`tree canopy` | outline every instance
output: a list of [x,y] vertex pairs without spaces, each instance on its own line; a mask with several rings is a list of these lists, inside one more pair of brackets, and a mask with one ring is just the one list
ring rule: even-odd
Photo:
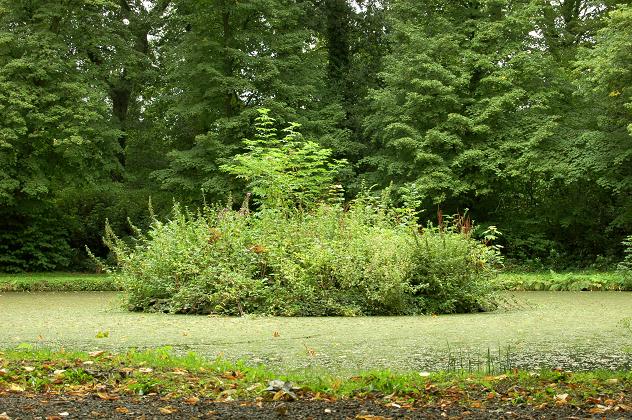
[[536,263],[584,265],[621,258],[621,240],[632,232],[632,2],[608,0],[474,0],[470,1],[360,0],[150,0],[0,0],[0,271],[82,267],[85,243],[104,256],[107,250],[99,245],[106,216],[124,236],[128,217],[141,226],[149,197],[157,213],[169,208],[172,199],[191,205],[233,197],[237,204],[253,185],[250,178],[226,169],[252,151],[259,108],[269,109],[270,123],[279,131],[294,121],[301,125],[302,145],[338,163],[335,183],[344,185],[347,200],[364,188],[393,188],[394,199],[414,204],[424,220],[433,220],[438,208],[443,215],[468,210],[482,228],[495,224],[503,232],[507,256]]

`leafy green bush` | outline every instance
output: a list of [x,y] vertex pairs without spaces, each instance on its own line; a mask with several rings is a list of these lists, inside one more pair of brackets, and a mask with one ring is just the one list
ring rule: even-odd
[[68,216],[55,207],[49,201],[37,202],[31,202],[25,201],[14,207],[0,207],[0,272],[24,272],[47,271],[63,269],[69,266],[72,252],[68,242],[69,233],[68,224]]
[[283,138],[278,138],[275,120],[268,115],[269,109],[261,108],[255,124],[255,140],[243,140],[248,152],[235,156],[230,164],[221,165],[221,169],[248,182],[248,187],[261,203],[270,208],[297,206],[303,208],[309,207],[325,196],[332,186],[336,174],[347,162],[343,160],[335,160],[331,158],[332,151],[313,141],[306,141],[297,130],[301,124],[293,123],[283,130],[285,134]]
[[527,272],[520,273],[516,272],[502,273],[494,281],[497,288],[503,290],[532,291],[622,291],[632,290],[632,282],[620,273],[615,271],[607,272],[581,272],[557,273],[551,270],[547,272]]
[[232,315],[254,313],[294,316],[299,315],[351,315],[402,314],[476,311],[489,308],[493,305],[489,279],[494,273],[496,250],[472,239],[469,234],[456,229],[429,227],[421,230],[405,216],[405,212],[391,210],[374,200],[360,198],[346,209],[339,205],[321,204],[310,211],[265,209],[254,214],[243,208],[239,211],[216,207],[193,213],[176,206],[170,219],[165,222],[154,220],[147,234],[139,234],[134,244],[129,245],[107,229],[107,242],[115,254],[120,268],[114,276],[128,293],[129,308],[133,310]]
[[[154,218],[146,235],[137,230],[137,238],[132,244],[118,237],[110,225],[106,226],[106,243],[115,254],[119,269],[114,276],[127,292],[129,309],[186,313],[306,315],[410,314],[425,312],[467,312],[487,309],[492,306],[490,279],[499,258],[498,249],[472,239],[470,219],[458,219],[452,224],[419,229],[413,210],[390,207],[387,192],[379,199],[365,193],[346,207],[339,202],[341,188],[332,185],[342,162],[331,160],[331,151],[301,138],[292,123],[283,139],[278,139],[273,120],[263,108],[257,121],[255,140],[244,140],[249,152],[237,156],[222,169],[246,180],[261,205],[256,213],[250,212],[246,201],[239,211],[232,210],[232,202],[226,207],[206,207],[196,214],[175,205],[171,218],[164,223]],[[485,241],[494,240],[496,231],[492,228],[486,232]]]
[[96,255],[101,258],[108,258],[109,249],[103,244],[102,236],[107,219],[111,229],[123,238],[128,238],[134,233],[130,228],[130,222],[143,229],[147,229],[151,221],[147,210],[150,199],[154,210],[159,214],[165,216],[169,213],[173,199],[169,196],[146,189],[133,189],[121,184],[110,184],[108,185],[95,185],[83,188],[74,188],[61,191],[56,198],[55,205],[65,216],[65,228],[68,233],[67,238],[68,244],[72,249],[70,264],[73,270],[86,271],[94,271],[95,267],[91,259],[85,253],[86,246]]
[[625,280],[629,287],[628,290],[632,290],[632,235],[628,235],[623,242],[625,249],[624,251],[625,255],[624,260],[619,264],[617,268],[623,275]]

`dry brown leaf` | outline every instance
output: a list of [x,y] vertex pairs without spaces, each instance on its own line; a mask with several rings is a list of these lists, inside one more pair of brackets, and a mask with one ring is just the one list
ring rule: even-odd
[[0,413],[0,420],[11,420],[11,419],[7,414],[6,412],[2,412],[4,413]]
[[159,411],[163,414],[170,415],[175,413],[179,410],[178,409],[172,406],[167,406],[165,407],[159,408]]
[[183,400],[187,404],[191,405],[195,405],[199,402],[199,398],[194,396],[192,396]]
[[474,401],[469,405],[473,408],[480,408],[482,407],[482,403],[479,401]]
[[97,357],[102,355],[106,352],[105,351],[99,350],[97,351],[90,352],[87,354],[91,357]]
[[562,404],[566,403],[569,396],[569,394],[565,393],[563,394],[559,394],[555,395],[555,399],[557,404]]
[[114,401],[119,399],[119,397],[118,396],[109,394],[105,392],[97,392],[97,396],[101,399],[108,401]]
[[382,416],[366,414],[360,414],[356,415],[356,417],[357,420],[389,420],[392,418]]
[[244,374],[239,371],[225,371],[221,376],[222,378],[232,380],[239,379],[244,377]]
[[10,384],[8,390],[9,392],[13,392],[17,393],[24,392],[25,390],[24,388],[16,384]]
[[129,414],[130,412],[130,410],[125,407],[118,407],[114,410],[118,413],[123,414]]

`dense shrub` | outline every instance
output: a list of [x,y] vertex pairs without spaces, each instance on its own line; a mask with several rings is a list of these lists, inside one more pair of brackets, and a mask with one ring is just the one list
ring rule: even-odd
[[36,201],[30,202],[24,201],[17,206],[9,207],[0,207],[0,272],[45,271],[64,269],[68,267],[71,260],[72,252],[68,242],[69,233],[68,226],[69,221],[67,216],[48,201]]
[[632,235],[629,235],[623,242],[625,249],[625,256],[623,261],[619,264],[617,268],[623,275],[624,279],[630,290],[632,290]]
[[70,263],[72,269],[78,271],[94,271],[94,264],[85,252],[86,246],[96,255],[101,258],[108,258],[109,249],[103,244],[103,233],[107,219],[112,230],[119,236],[123,238],[129,238],[134,233],[130,227],[130,222],[134,225],[146,230],[152,222],[147,210],[150,199],[156,213],[163,216],[168,215],[172,204],[172,197],[145,189],[135,189],[127,188],[121,184],[111,184],[107,185],[96,185],[83,188],[67,189],[59,193],[55,200],[55,207],[65,215],[64,222],[64,228],[67,233],[67,244],[72,249]]
[[217,207],[193,213],[176,206],[170,219],[164,223],[154,219],[148,232],[139,236],[131,246],[107,229],[107,242],[116,255],[119,267],[114,276],[127,292],[129,308],[133,310],[229,314],[257,313],[292,316],[304,315],[408,314],[438,312],[463,312],[483,310],[492,306],[490,278],[494,273],[497,251],[473,239],[461,229],[445,227],[419,229],[404,212],[388,209],[372,200],[359,199],[346,209],[338,205],[321,204],[310,211],[265,209],[252,215],[245,207],[238,211]]

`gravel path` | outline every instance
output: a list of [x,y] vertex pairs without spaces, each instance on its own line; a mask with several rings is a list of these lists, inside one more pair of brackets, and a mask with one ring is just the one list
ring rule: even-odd
[[[202,400],[193,405],[180,401],[172,401],[166,402],[156,397],[128,398],[115,401],[104,401],[94,397],[82,398],[69,396],[65,397],[44,394],[33,396],[0,395],[0,414],[4,413],[6,417],[0,416],[0,420],[35,419],[60,420],[65,419],[142,419],[165,418],[243,419],[345,419],[368,420],[403,419],[490,419],[581,419],[594,417],[587,412],[568,406],[561,407],[551,406],[541,409],[525,406],[508,406],[489,404],[484,408],[475,409],[456,406],[427,408],[407,409],[386,406],[370,401],[340,400],[335,402],[315,401],[280,402],[259,404],[244,402],[220,403]],[[626,413],[611,412],[598,418],[626,419]]]
[[504,309],[491,313],[464,315],[405,317],[307,318],[248,317],[236,318],[130,313],[122,310],[115,293],[7,293],[0,295],[0,347],[14,347],[24,342],[37,346],[81,350],[121,350],[129,348],[172,346],[176,352],[194,351],[209,357],[243,358],[253,363],[265,363],[272,368],[282,367],[284,371],[309,367],[333,369],[340,373],[377,368],[433,370],[445,369],[456,364],[466,367],[485,364],[488,348],[492,357],[517,367],[551,366],[577,370],[599,367],[629,369],[632,365],[632,292],[524,292],[505,295],[509,302]]

